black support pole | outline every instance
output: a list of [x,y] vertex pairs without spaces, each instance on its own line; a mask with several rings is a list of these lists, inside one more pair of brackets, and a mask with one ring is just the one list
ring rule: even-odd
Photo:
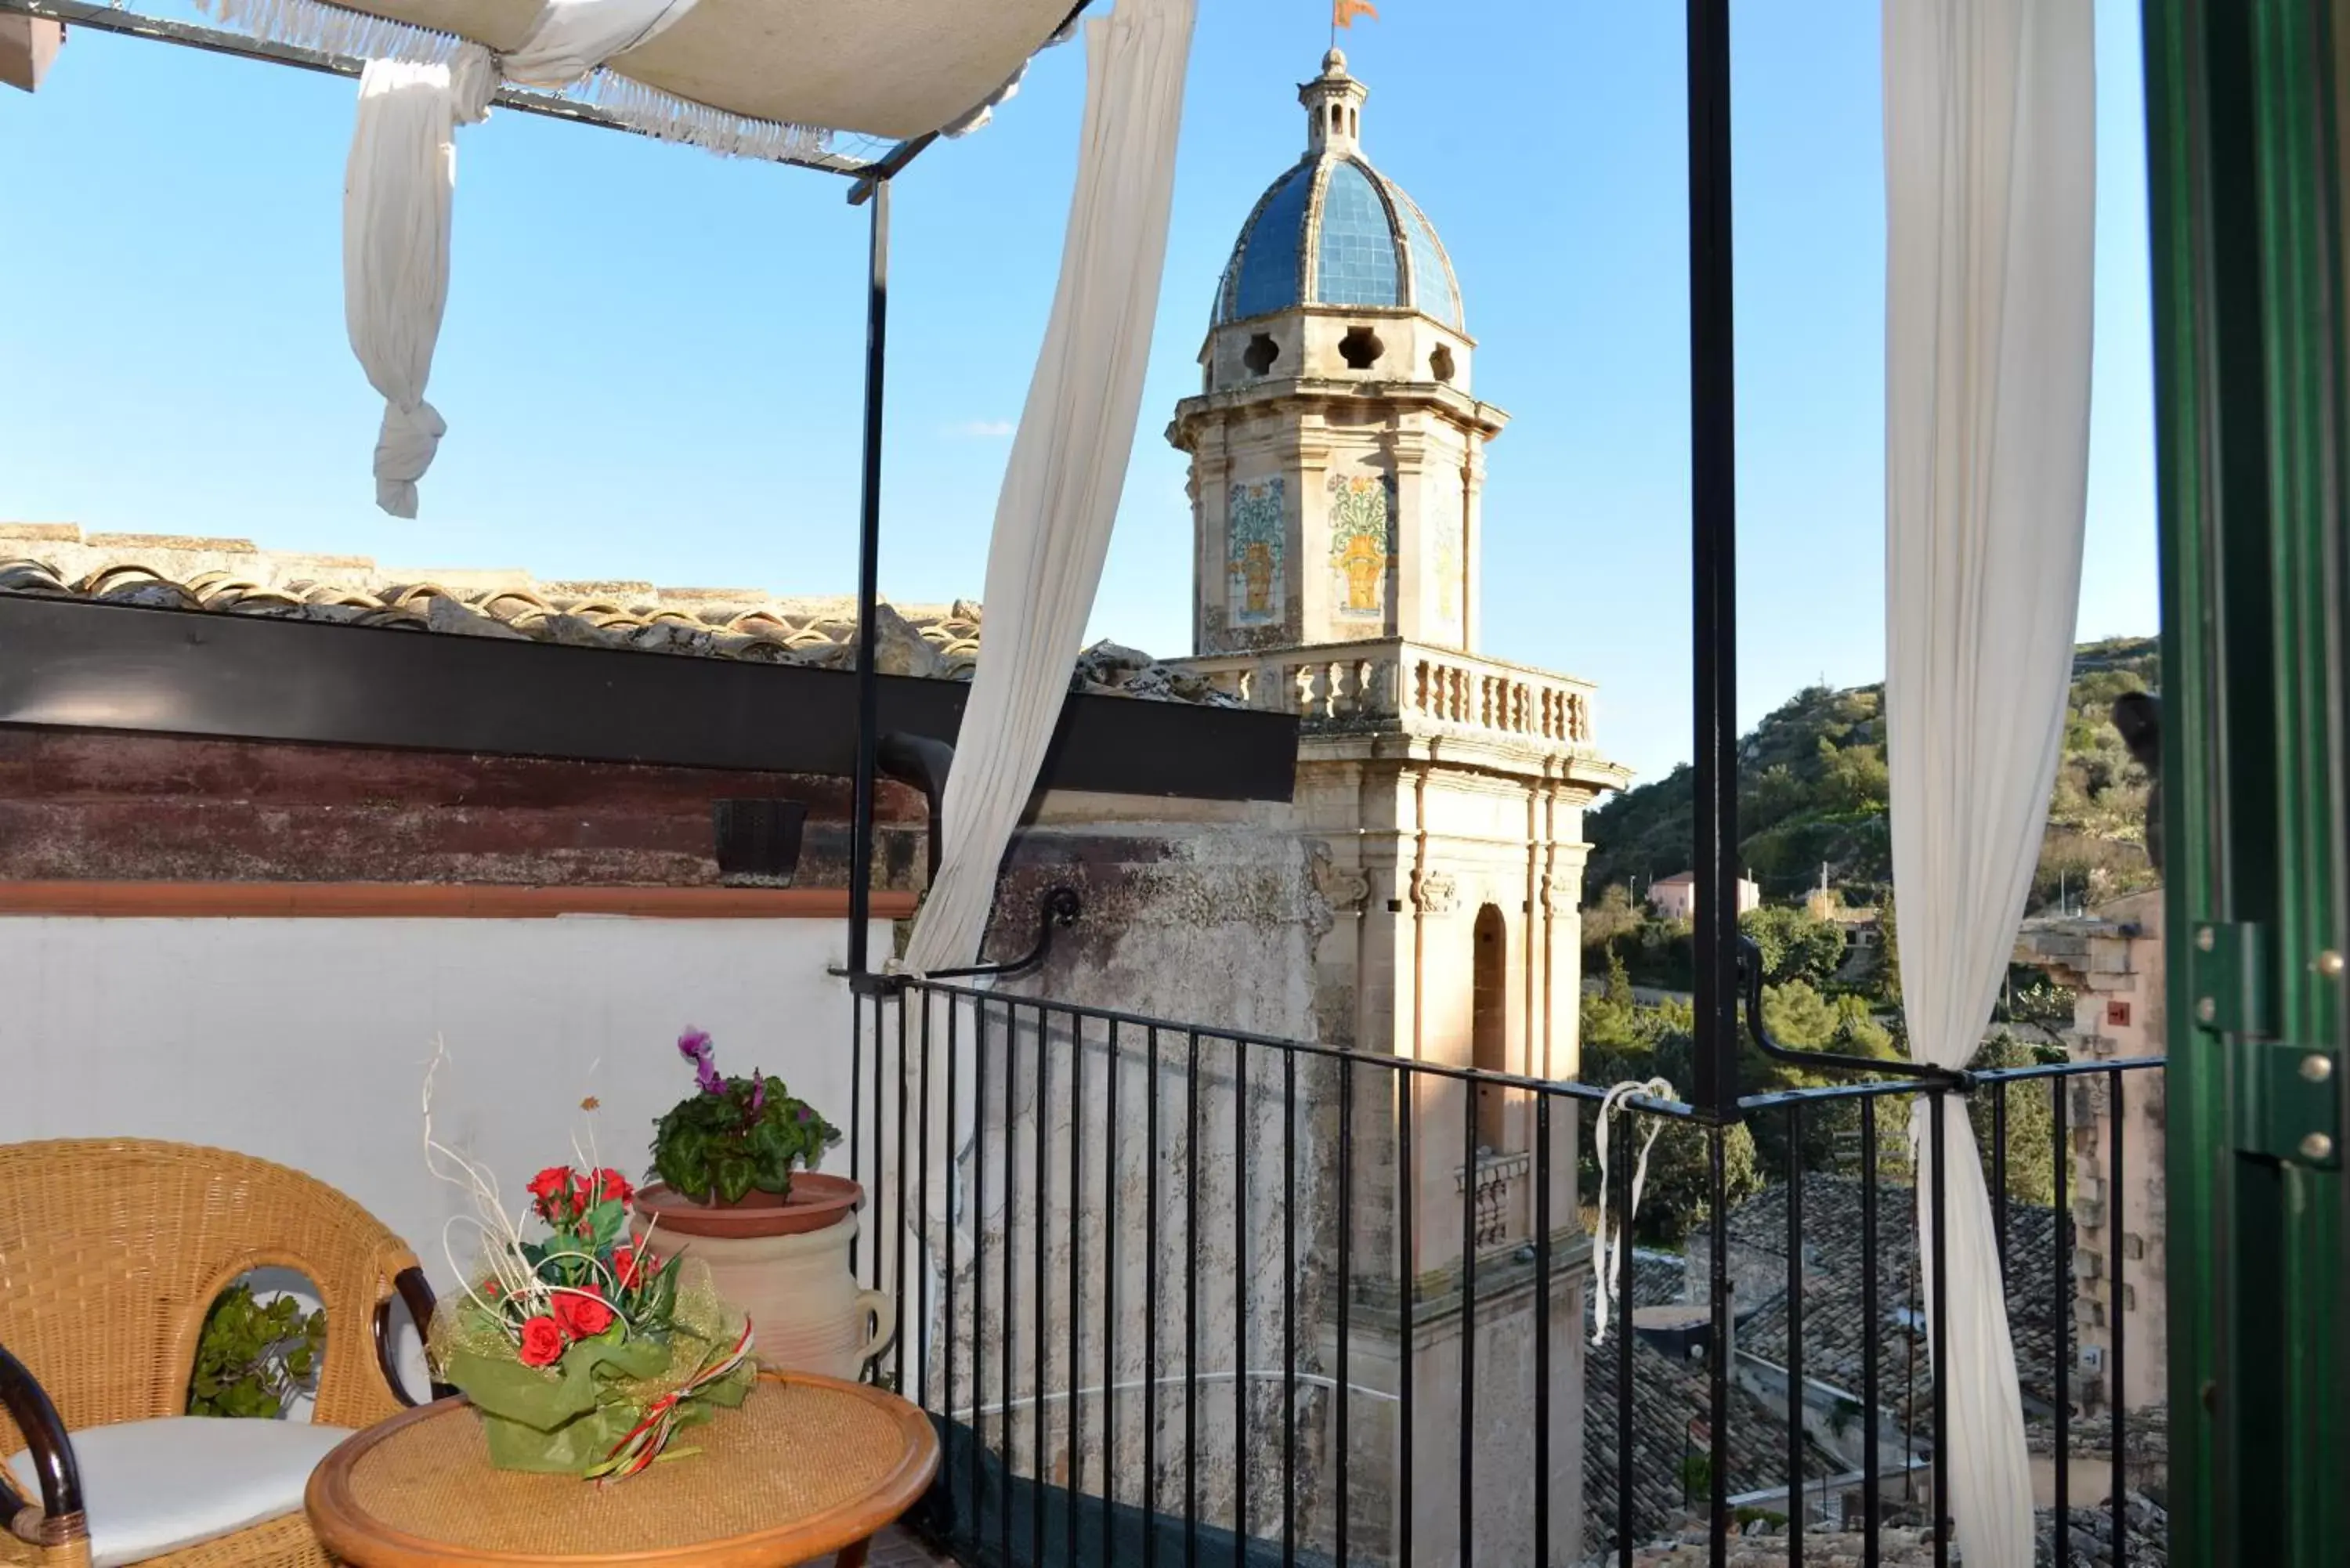
[[1697,1052],[1690,1100],[1700,1111],[1716,1119],[1731,1115],[1736,1097],[1738,918],[1734,410],[1729,0],[1687,0],[1690,317],[1696,926],[1694,936]]
[[886,179],[875,183],[872,202],[858,585],[857,726],[847,969],[853,974],[870,973],[868,945],[875,821],[879,688],[876,663],[887,326],[890,184]]

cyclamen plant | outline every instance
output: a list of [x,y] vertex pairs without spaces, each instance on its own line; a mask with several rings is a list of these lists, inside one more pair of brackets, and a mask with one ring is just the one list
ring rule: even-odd
[[842,1135],[811,1107],[791,1096],[781,1079],[754,1072],[749,1078],[723,1076],[714,1066],[714,1044],[707,1033],[691,1028],[679,1037],[676,1049],[694,1066],[699,1092],[681,1102],[658,1121],[651,1149],[655,1172],[674,1192],[697,1202],[735,1204],[754,1189],[788,1200],[794,1169],[812,1169]]

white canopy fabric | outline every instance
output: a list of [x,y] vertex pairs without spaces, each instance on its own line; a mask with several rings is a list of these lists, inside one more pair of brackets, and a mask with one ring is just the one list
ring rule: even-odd
[[[702,0],[684,16],[615,52],[605,64],[626,82],[740,119],[904,140],[963,124],[1018,79],[1028,59],[1067,19],[1073,0]],[[430,58],[442,39],[461,38],[503,56],[524,46],[541,12],[541,0],[352,0],[332,6],[317,0],[197,0],[224,19],[275,39],[373,57]]]
[[[2095,67],[2090,0],[1885,0],[1883,49],[1888,226],[1887,344],[1887,714],[1893,852],[1905,1009],[1914,1054],[1951,1068],[1971,1058],[1988,1023],[2033,876],[2064,731],[2083,552],[2091,385],[2095,208]],[[1969,1568],[2030,1568],[2034,1546],[2033,1495],[2014,1356],[1984,1174],[1962,1102],[1946,1098],[1941,1132],[1947,1150],[1947,1361],[1935,1370],[1948,1394],[1949,1511]],[[1923,1096],[1910,1130],[1918,1153],[1919,1231],[1933,1303],[1930,1112]]]
[[362,77],[345,192],[345,270],[347,327],[354,353],[387,405],[374,456],[378,505],[394,517],[417,516],[417,483],[432,463],[447,424],[424,396],[445,306],[455,171],[454,129],[485,119],[500,71],[530,86],[563,87],[593,71],[608,52],[651,38],[691,11],[696,0],[544,0],[533,27],[512,54],[496,58],[478,44],[456,43],[447,59],[422,63],[384,57],[369,61]]
[[447,296],[456,124],[480,119],[487,98],[486,57],[452,64],[372,60],[363,72],[345,191],[344,257],[347,328],[353,351],[386,406],[373,460],[378,505],[392,516],[414,518],[418,510],[417,483],[431,464],[447,426],[424,397]]
[[553,91],[579,88],[639,130],[725,153],[797,158],[823,151],[833,128],[890,135],[968,134],[1016,89],[1029,57],[1069,15],[1067,0],[995,0],[981,8],[952,0],[368,0],[362,8],[311,0],[195,0],[204,10],[267,39],[366,58],[345,193],[346,322],[354,352],[387,406],[373,459],[380,508],[403,519],[417,515],[418,485],[448,427],[424,396],[447,297],[456,126],[484,119],[501,79]]

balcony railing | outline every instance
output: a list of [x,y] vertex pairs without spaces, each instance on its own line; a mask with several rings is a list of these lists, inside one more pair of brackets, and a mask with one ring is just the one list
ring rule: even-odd
[[[1622,1113],[1604,1187],[1593,1154],[1599,1087],[1521,1079],[937,984],[889,980],[859,997],[850,1161],[869,1191],[858,1269],[895,1300],[897,1338],[871,1369],[931,1413],[946,1453],[933,1492],[910,1522],[964,1563],[1015,1568],[1056,1564],[1721,1563],[1732,1538],[1764,1531],[1790,1563],[1951,1550],[1935,1500],[1949,1495],[1945,1415],[1928,1324],[1939,1314],[1918,1251],[1909,1102],[1957,1091],[1906,1080],[1748,1098],[1735,1125],[1710,1126],[1685,1105],[1635,1099]],[[1995,1203],[2022,1399],[2054,1472],[2042,1562],[2087,1563],[2072,1543],[2085,1534],[2118,1563],[2143,1558],[2147,1418],[2127,1407],[2128,1279],[2151,1266],[2117,1243],[2082,1278],[2071,1188],[2092,1167],[2113,1191],[2123,1187],[2136,1076],[2158,1082],[2160,1062],[2102,1062],[1978,1075],[1970,1091]],[[1589,1229],[1602,1216],[1642,1245],[1616,1252],[1602,1344]],[[1529,1145],[1501,1158],[1479,1153],[1479,1115],[1498,1094]],[[1628,1154],[1661,1127],[1642,1211],[1630,1213]],[[2095,1346],[2075,1316],[2096,1306]],[[1927,1204],[1945,1204],[1929,1160]]]
[[1253,707],[1296,714],[1312,725],[1400,722],[1408,731],[1513,741],[1562,750],[1580,749],[1592,742],[1592,684],[1492,660],[1473,654],[1395,639],[1331,648],[1304,648],[1187,659],[1186,667],[1206,677],[1216,689]]

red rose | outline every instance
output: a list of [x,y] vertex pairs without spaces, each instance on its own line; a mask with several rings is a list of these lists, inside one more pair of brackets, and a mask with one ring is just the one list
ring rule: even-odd
[[634,1195],[634,1188],[619,1171],[604,1168],[596,1173],[599,1183],[598,1198],[604,1201],[628,1203]]
[[557,1200],[569,1198],[577,1178],[567,1168],[547,1168],[540,1172],[528,1185],[527,1190],[535,1197],[536,1211],[543,1217],[552,1219]]
[[563,1332],[553,1318],[542,1316],[530,1319],[523,1325],[519,1359],[525,1366],[540,1367],[550,1366],[560,1358],[564,1346]]
[[612,1267],[617,1282],[624,1288],[633,1288],[639,1282],[640,1272],[639,1261],[632,1245],[622,1244],[614,1251]]
[[613,1310],[599,1297],[590,1294],[564,1292],[554,1295],[551,1309],[565,1333],[575,1339],[589,1338],[605,1331],[613,1321]]

